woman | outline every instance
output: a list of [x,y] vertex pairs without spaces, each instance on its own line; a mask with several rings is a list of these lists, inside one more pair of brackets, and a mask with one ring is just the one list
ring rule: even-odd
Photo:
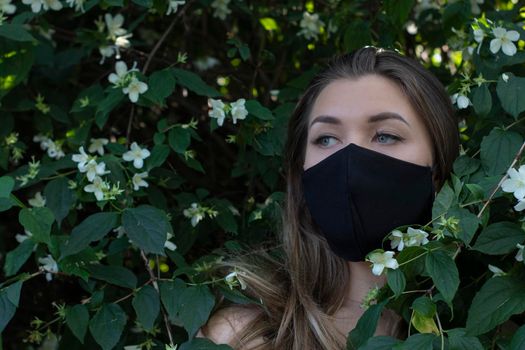
[[[375,276],[365,258],[367,253],[382,246],[384,238],[397,226],[428,223],[434,196],[446,179],[458,154],[459,136],[450,98],[440,82],[417,62],[394,51],[365,47],[352,53],[336,57],[312,81],[299,101],[290,119],[285,155],[287,190],[282,233],[283,260],[259,253],[250,261],[238,258],[227,265],[237,271],[239,278],[248,285],[247,294],[261,301],[261,305],[225,307],[215,313],[197,335],[207,337],[217,343],[226,343],[237,349],[343,349],[348,332],[352,330],[364,311],[359,305],[373,287],[385,285],[385,276]],[[391,311],[385,311],[381,317],[375,334],[403,337],[402,320]]]

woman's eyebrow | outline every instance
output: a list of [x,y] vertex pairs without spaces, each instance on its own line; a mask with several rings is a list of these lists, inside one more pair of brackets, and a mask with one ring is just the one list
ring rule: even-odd
[[[400,115],[394,112],[383,112],[370,116],[367,123],[374,123],[389,119],[398,120],[404,123],[410,127],[410,124]],[[316,123],[324,123],[337,125],[341,125],[341,120],[337,117],[325,115],[320,115],[313,119],[309,127],[310,128]]]

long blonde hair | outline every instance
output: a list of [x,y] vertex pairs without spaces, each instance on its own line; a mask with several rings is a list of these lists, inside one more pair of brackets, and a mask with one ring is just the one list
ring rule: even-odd
[[262,339],[263,343],[255,348],[262,350],[294,350],[315,349],[338,350],[345,348],[341,335],[336,334],[332,316],[341,307],[348,289],[349,273],[348,263],[332,253],[326,241],[314,226],[304,200],[301,185],[301,177],[305,156],[308,116],[319,93],[331,82],[338,79],[355,79],[362,76],[374,74],[390,79],[400,87],[417,113],[423,120],[431,136],[435,163],[435,182],[438,190],[446,179],[458,154],[459,142],[457,123],[449,96],[440,81],[417,62],[394,51],[369,47],[364,47],[352,53],[337,56],[331,59],[323,70],[315,76],[299,100],[289,121],[288,134],[284,155],[287,191],[279,239],[282,244],[282,258],[276,258],[263,251],[242,257],[233,258],[222,264],[221,268],[236,269],[248,286],[246,294],[263,303],[259,306],[250,306],[258,309],[257,317],[250,322],[238,336],[237,348],[247,349],[243,345],[255,339]]

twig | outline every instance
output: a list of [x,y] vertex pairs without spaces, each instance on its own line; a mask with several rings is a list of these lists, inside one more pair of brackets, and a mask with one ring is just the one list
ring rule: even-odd
[[[146,255],[142,249],[141,251],[141,255],[144,261],[145,265],[146,268],[150,276],[153,286],[158,293],[160,298],[160,292],[157,281],[157,278],[153,272],[149,264],[148,257],[147,259]],[[170,344],[174,344],[173,337],[172,335],[168,317],[165,310],[163,306],[161,304],[161,310],[163,317],[163,318],[168,335],[170,343]]]
[[128,122],[126,134],[126,147],[130,146],[129,145],[130,136],[131,130],[134,114],[135,108],[134,110],[134,105],[132,105]]

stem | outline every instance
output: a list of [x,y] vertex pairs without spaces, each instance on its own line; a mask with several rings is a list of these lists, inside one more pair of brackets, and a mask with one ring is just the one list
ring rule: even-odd
[[[147,257],[143,250],[141,248],[141,255],[143,260],[145,264],[145,266],[150,276],[150,279],[155,289],[159,294],[160,297],[160,292],[157,281],[157,278],[153,272],[149,265],[149,262]],[[165,326],[169,338],[170,344],[174,344],[173,337],[172,335],[168,317],[164,308],[165,307],[161,305],[161,311],[162,313]]]
[[504,131],[506,131],[513,126],[525,120],[525,118],[521,118],[523,119],[519,119],[514,122],[503,128]]
[[78,170],[74,170],[64,173],[59,173],[55,175],[39,179],[42,180],[50,180],[55,178],[64,177],[68,175],[73,174],[78,172]]
[[126,134],[126,147],[130,146],[129,145],[129,140],[131,131],[132,123],[134,115],[134,111],[135,111],[134,105],[132,105],[128,122]]
[[10,199],[16,202],[17,205],[22,208],[26,208],[26,205],[12,193],[10,195]]
[[438,325],[440,333],[441,341],[441,350],[444,350],[445,348],[444,340],[443,329],[440,320],[438,312],[436,310],[436,318]]

